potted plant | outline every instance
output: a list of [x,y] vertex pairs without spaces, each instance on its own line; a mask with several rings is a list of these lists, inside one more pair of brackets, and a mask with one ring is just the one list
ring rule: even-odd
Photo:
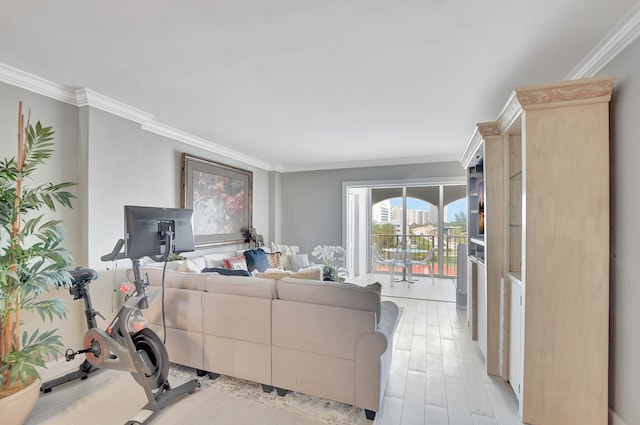
[[[39,122],[34,126],[25,121],[20,101],[18,119],[18,144],[17,157],[0,161],[0,404],[4,401],[17,396],[19,391],[30,388],[36,394],[27,412],[13,423],[23,423],[36,401],[39,393],[39,375],[36,368],[45,365],[45,361],[60,353],[62,345],[56,329],[44,331],[37,329],[28,332],[23,327],[23,314],[37,313],[42,320],[66,317],[66,308],[61,300],[42,298],[42,293],[49,290],[52,285],[70,282],[68,270],[72,263],[70,252],[62,246],[64,235],[60,220],[46,218],[47,211],[55,211],[56,205],[71,207],[71,199],[76,197],[66,189],[75,184],[67,182],[56,184],[49,183],[33,185],[32,174],[53,154],[52,127],[43,127]],[[3,413],[3,425],[12,421],[4,416],[15,412],[16,408],[12,402],[11,409],[0,409]]]

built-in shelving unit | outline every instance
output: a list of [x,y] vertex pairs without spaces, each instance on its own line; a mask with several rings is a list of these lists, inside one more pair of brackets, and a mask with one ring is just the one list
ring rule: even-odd
[[522,169],[522,137],[518,134],[508,135],[508,162],[507,167],[509,179],[508,182],[508,222],[509,226],[508,230],[507,253],[507,272],[517,280],[521,280],[522,258]]
[[[608,421],[609,219],[609,105],[614,78],[604,77],[516,89],[495,122],[478,124],[461,160],[469,179],[469,272],[469,328],[485,359],[487,373],[508,379],[519,402],[520,414],[524,423],[535,425],[563,425],[571,422],[586,425],[606,425]],[[481,159],[484,203],[480,208],[480,176],[475,167]],[[484,231],[480,233],[481,211],[483,215]]]
[[469,322],[472,338],[476,341],[485,360],[486,373],[493,375],[500,375],[499,342],[499,279],[502,273],[504,243],[501,229],[503,225],[503,202],[502,159],[501,144],[495,123],[479,123],[465,154],[465,165],[468,177],[469,208],[468,221],[469,249],[469,285],[467,305]]
[[474,157],[473,165],[470,165],[467,171],[468,179],[468,217],[469,255],[473,257],[477,261],[484,262],[484,232],[485,224],[484,219],[485,215],[484,206],[485,202],[484,189],[484,175],[483,152],[481,147]]

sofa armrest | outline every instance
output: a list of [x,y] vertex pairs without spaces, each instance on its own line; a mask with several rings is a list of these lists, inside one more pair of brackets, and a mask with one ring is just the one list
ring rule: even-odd
[[378,331],[382,332],[386,337],[388,339],[392,339],[398,323],[399,310],[398,306],[394,303],[390,301],[382,301],[381,304],[381,315],[380,319],[378,323]]
[[384,301],[381,305],[381,317],[377,327],[376,331],[362,335],[356,343],[356,359],[367,357],[373,357],[383,355],[392,342],[397,323],[399,313],[399,309],[395,303],[388,301]]
[[378,411],[384,392],[390,368],[393,351],[393,335],[397,325],[399,310],[395,303],[385,300],[381,305],[381,316],[376,331],[362,335],[356,343],[356,405],[374,412]]

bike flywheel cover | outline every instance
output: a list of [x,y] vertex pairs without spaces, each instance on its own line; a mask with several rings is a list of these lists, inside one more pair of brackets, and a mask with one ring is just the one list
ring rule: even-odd
[[87,361],[93,366],[97,368],[101,368],[106,360],[110,357],[110,352],[105,339],[109,338],[101,329],[90,329],[85,333],[83,345],[85,349],[91,348],[91,351],[85,353]]
[[[150,374],[145,374],[146,380],[150,388],[154,389],[159,388],[164,385],[167,380],[170,364],[166,348],[162,341],[155,332],[148,328],[145,328],[134,334],[132,337],[136,350],[144,352],[150,361],[148,365],[151,370]],[[140,380],[140,374],[133,374],[133,376],[140,385],[144,385]]]

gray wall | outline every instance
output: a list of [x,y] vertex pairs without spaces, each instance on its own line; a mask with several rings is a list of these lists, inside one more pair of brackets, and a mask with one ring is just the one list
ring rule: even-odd
[[[637,264],[638,239],[640,235],[640,222],[637,217],[640,210],[640,198],[638,194],[638,169],[640,162],[640,40],[637,40],[606,67],[600,74],[614,75],[616,79],[611,105],[611,239],[610,244],[611,272],[610,400],[610,407],[626,425],[640,424],[640,404],[637,399],[640,392],[640,336],[637,313],[640,300],[639,270]],[[589,175],[586,169],[585,178]]]
[[279,208],[282,226],[280,230],[281,239],[276,242],[300,246],[302,252],[310,253],[316,245],[342,245],[342,182],[367,181],[377,182],[386,180],[403,181],[449,177],[464,177],[464,171],[459,162],[447,162],[416,165],[373,167],[287,173],[281,174],[281,204]]
[[[120,297],[116,289],[125,278],[125,270],[131,266],[129,260],[121,260],[111,265],[101,262],[100,257],[112,250],[117,240],[123,237],[123,204],[174,207],[180,207],[180,159],[183,152],[253,171],[253,224],[269,241],[269,172],[142,130],[139,124],[91,107],[80,108],[5,84],[0,83],[0,157],[14,157],[16,153],[17,106],[20,99],[32,110],[32,122],[39,121],[55,130],[56,143],[53,159],[36,175],[39,182],[73,181],[79,184],[74,190],[78,197],[72,210],[60,210],[56,215],[64,220],[67,236],[66,246],[72,251],[76,265],[92,267],[99,272],[99,279],[91,284],[93,304],[109,321],[119,306]],[[66,321],[44,326],[38,318],[26,317],[27,327],[60,327],[64,346],[79,347],[86,327],[82,303],[73,300],[67,291],[53,291],[53,296],[68,300],[69,311]],[[225,252],[243,247],[227,245],[198,252]],[[106,322],[99,321],[100,326],[105,326]]]

